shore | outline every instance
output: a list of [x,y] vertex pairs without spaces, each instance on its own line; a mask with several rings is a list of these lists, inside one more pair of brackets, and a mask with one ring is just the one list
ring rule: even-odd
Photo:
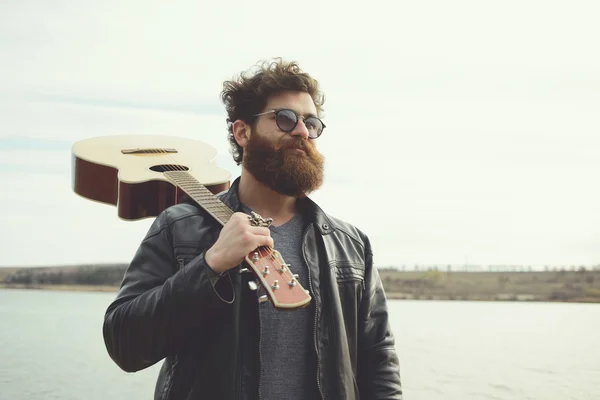
[[[585,303],[600,303],[600,270],[555,271],[487,272],[441,271],[437,270],[417,271],[403,271],[387,268],[380,268],[379,273],[388,299],[407,300],[482,301],[576,302]],[[72,266],[29,268],[0,268],[0,289],[22,289],[101,292],[117,292],[127,265],[81,265]]]
[[[529,296],[493,296],[489,297],[473,296],[467,296],[463,297],[430,295],[416,296],[400,292],[390,292],[386,291],[386,297],[390,300],[406,300],[429,301],[477,301],[486,302],[490,301],[521,302],[553,302],[576,303],[600,303],[600,298],[590,297],[585,297],[562,300],[551,299],[539,297],[540,298],[532,298]],[[60,291],[83,292],[91,292],[116,293],[119,288],[115,286],[76,285],[9,285],[0,283],[0,289],[12,290],[16,289],[21,290],[37,290]]]
[[566,302],[600,303],[600,270],[558,271],[489,272],[457,272],[433,270],[425,271],[400,271],[382,269],[380,275],[388,298],[412,300],[455,300],[478,301],[525,301]]
[[70,285],[40,284],[42,285],[13,284],[0,283],[0,289],[10,289],[33,290],[43,290],[66,291],[91,292],[117,292],[119,288],[117,286],[87,285],[80,285],[74,284]]

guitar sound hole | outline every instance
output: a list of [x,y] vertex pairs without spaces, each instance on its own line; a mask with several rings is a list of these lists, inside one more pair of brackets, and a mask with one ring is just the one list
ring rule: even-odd
[[161,173],[169,171],[187,171],[190,169],[187,167],[182,165],[170,164],[164,164],[162,165],[157,165],[150,167],[151,170],[155,172],[159,172]]

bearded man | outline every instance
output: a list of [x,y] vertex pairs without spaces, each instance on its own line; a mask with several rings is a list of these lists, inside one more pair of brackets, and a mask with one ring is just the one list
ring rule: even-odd
[[[228,190],[216,196],[235,212],[223,227],[195,203],[181,203],[168,208],[157,217],[126,271],[119,293],[106,312],[103,333],[108,352],[119,367],[128,372],[144,369],[164,359],[155,388],[155,399],[287,399],[402,399],[398,357],[389,321],[385,294],[373,258],[371,245],[367,236],[357,228],[325,213],[307,196],[323,183],[324,158],[314,146],[326,127],[320,118],[324,99],[317,81],[301,70],[296,63],[275,60],[225,83],[221,97],[227,109],[228,135],[234,159],[241,167],[241,173]],[[245,272],[244,257],[261,246],[273,248],[279,252],[312,298],[308,306],[293,311],[283,311],[260,299],[251,283],[253,275]],[[255,215],[271,218],[270,224],[252,224]]]

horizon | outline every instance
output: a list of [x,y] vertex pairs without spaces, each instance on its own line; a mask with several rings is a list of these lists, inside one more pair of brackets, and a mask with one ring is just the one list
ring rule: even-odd
[[[400,265],[375,265],[376,268],[382,270],[392,270],[402,272],[420,272],[437,271],[444,272],[448,271],[457,272],[560,272],[564,271],[571,272],[575,272],[579,271],[583,268],[587,271],[600,271],[600,263],[591,265],[577,265],[573,264],[565,265],[546,265],[541,268],[535,268],[530,265],[482,265],[442,264],[430,265],[422,264]],[[4,265],[0,265],[0,269],[4,268],[8,269],[63,268],[117,266],[128,266],[130,262],[124,261],[119,262],[106,262],[84,263],[58,264],[36,265],[22,265],[18,266]]]

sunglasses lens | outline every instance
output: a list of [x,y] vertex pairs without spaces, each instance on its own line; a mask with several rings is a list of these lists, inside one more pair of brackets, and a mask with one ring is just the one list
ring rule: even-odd
[[297,116],[293,111],[289,110],[280,110],[277,114],[276,118],[276,122],[278,126],[282,131],[289,132],[293,130],[296,125],[297,121]]
[[315,138],[319,136],[321,133],[323,129],[323,125],[321,121],[317,118],[313,117],[310,117],[305,120],[305,124],[311,138]]

